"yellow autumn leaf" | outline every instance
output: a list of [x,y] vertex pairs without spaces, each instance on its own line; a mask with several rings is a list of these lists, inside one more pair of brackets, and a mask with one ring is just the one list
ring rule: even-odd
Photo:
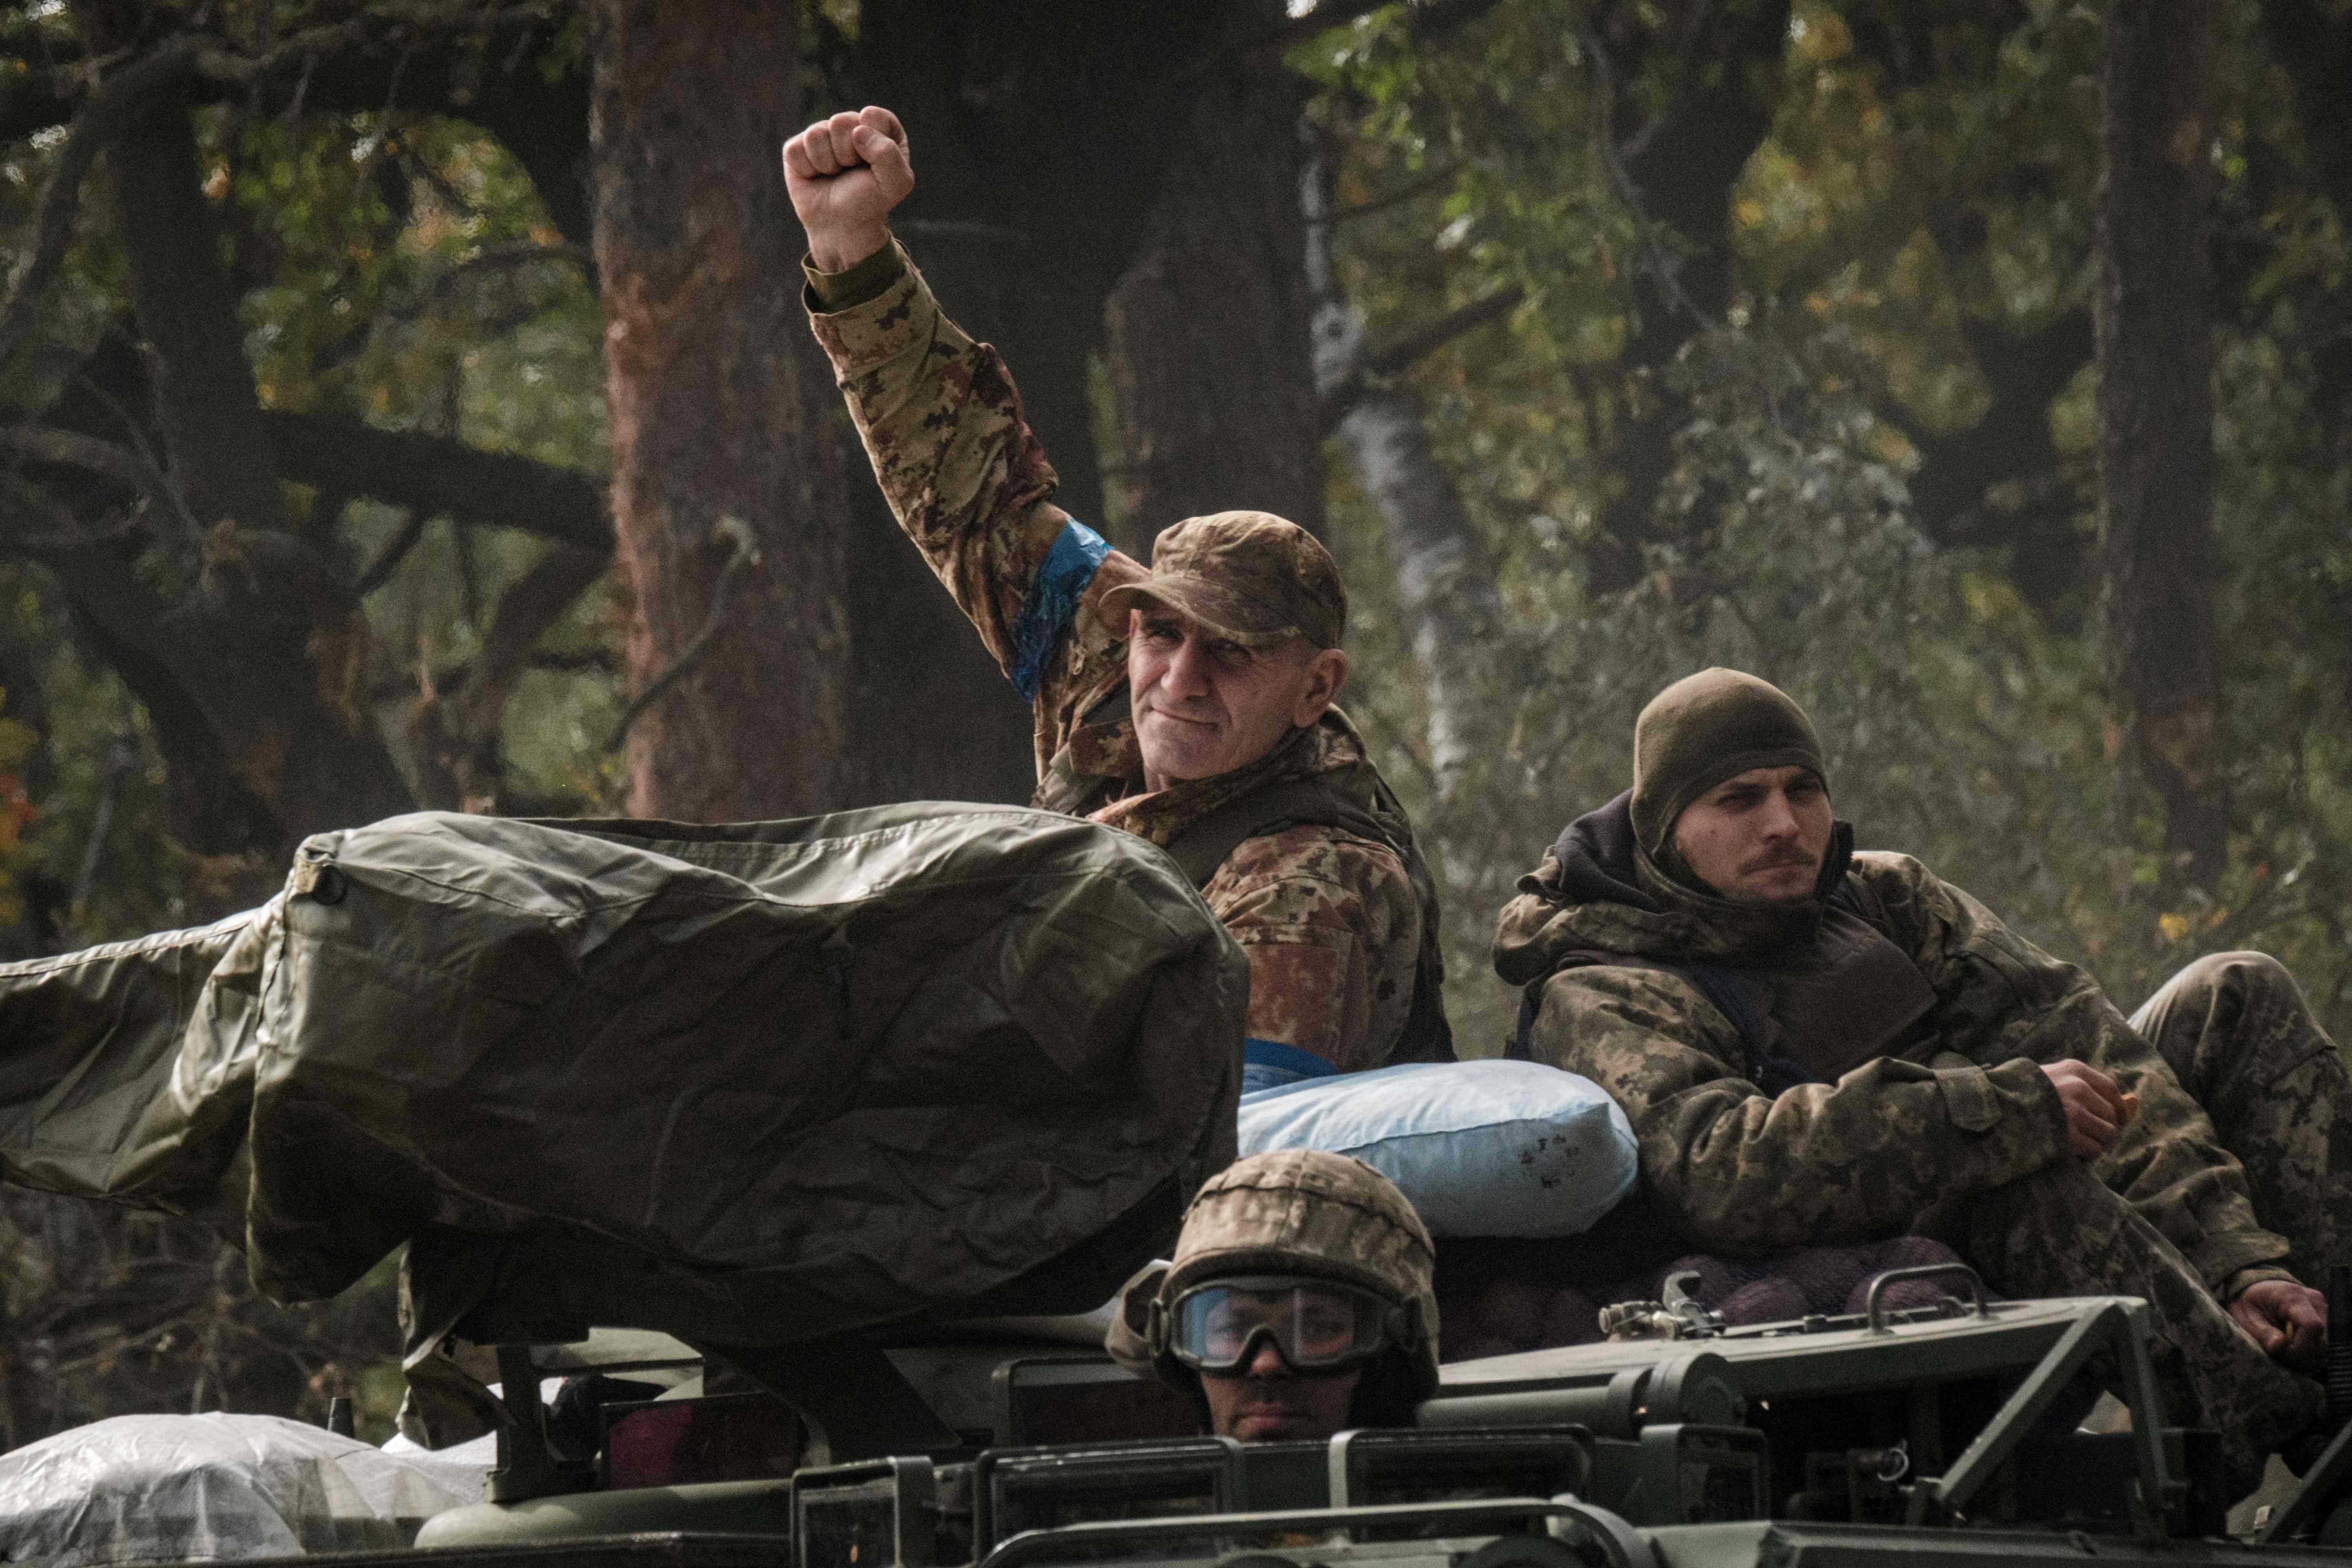
[[[34,754],[40,745],[39,736],[32,728],[15,719],[0,718],[0,770],[12,770]],[[5,700],[5,692],[0,692],[0,700]]]
[[2192,922],[2188,915],[2168,911],[2159,914],[2158,921],[2159,932],[2167,942],[2177,942],[2184,939],[2190,931]]

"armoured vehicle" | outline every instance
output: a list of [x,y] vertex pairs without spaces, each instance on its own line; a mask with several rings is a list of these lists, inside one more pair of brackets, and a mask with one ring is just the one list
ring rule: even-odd
[[1063,1563],[1214,1562],[1247,1568],[1360,1562],[1391,1568],[1894,1568],[1895,1564],[2352,1563],[2352,1436],[2338,1435],[2289,1498],[2229,1535],[2210,1434],[2138,1419],[2126,1431],[2092,1432],[2077,1426],[2096,1382],[2116,1387],[2133,1412],[2157,1412],[2142,1303],[2120,1297],[1990,1302],[1972,1273],[1955,1268],[1939,1305],[1892,1310],[1880,1300],[1886,1287],[1932,1270],[1895,1270],[1872,1280],[1864,1313],[1726,1329],[1674,1289],[1652,1312],[1614,1314],[1642,1337],[1451,1364],[1412,1429],[1346,1431],[1327,1442],[1245,1445],[1198,1435],[1184,1398],[1081,1348],[1028,1338],[1052,1322],[937,1330],[923,1342],[843,1345],[767,1363],[761,1377],[792,1409],[760,1393],[604,1404],[596,1457],[586,1463],[551,1448],[541,1376],[643,1376],[662,1351],[658,1337],[593,1336],[580,1345],[500,1348],[509,1416],[488,1502],[438,1516],[416,1543],[450,1564],[594,1563],[774,1564],[796,1568],[1045,1568]]

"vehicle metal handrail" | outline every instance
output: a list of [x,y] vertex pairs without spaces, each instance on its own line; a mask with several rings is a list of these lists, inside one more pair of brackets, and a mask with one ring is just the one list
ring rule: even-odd
[[1955,1261],[1907,1267],[1884,1271],[1873,1277],[1867,1284],[1864,1306],[1865,1326],[1872,1331],[1888,1331],[1881,1304],[1882,1296],[1888,1286],[1913,1279],[1946,1274],[1965,1275],[1972,1292],[1977,1317],[1989,1317],[1984,1283],[1972,1266]]
[[1610,1560],[1611,1568],[1660,1568],[1650,1542],[1620,1515],[1566,1494],[1550,1499],[1527,1497],[1277,1510],[1154,1520],[1096,1521],[1024,1531],[1001,1542],[976,1568],[1018,1568],[1067,1552],[1074,1560],[1106,1546],[1291,1531],[1339,1531],[1388,1524],[1470,1525],[1477,1522],[1538,1519],[1575,1523],[1590,1532]]

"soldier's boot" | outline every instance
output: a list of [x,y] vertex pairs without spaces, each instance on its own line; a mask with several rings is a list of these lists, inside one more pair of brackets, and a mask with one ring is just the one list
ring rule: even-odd
[[2257,1485],[2266,1456],[2313,1422],[2324,1403],[2320,1384],[2272,1362],[2235,1323],[2176,1247],[2078,1162],[2069,1159],[1970,1198],[1947,1222],[1947,1237],[1998,1291],[2008,1296],[2121,1295],[2144,1298],[2151,1306],[2151,1354],[2168,1425],[2210,1426],[2219,1432],[2232,1497]]
[[2287,1263],[2306,1284],[2324,1288],[2329,1266],[2352,1262],[2352,1075],[2309,1008],[2290,972],[2261,952],[2237,952],[2202,957],[2173,976],[2133,1016],[2130,1023],[2161,1052],[2188,1092],[2208,1111],[2221,1141],[2244,1165],[2258,1216],[2264,1227],[2287,1238],[2294,1249]]

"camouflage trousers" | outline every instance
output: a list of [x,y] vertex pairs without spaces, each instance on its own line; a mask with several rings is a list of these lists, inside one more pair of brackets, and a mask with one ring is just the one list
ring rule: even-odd
[[2306,1284],[2324,1288],[2327,1266],[2352,1261],[2352,1081],[2339,1052],[2314,1018],[2293,977],[2277,961],[2257,952],[2214,954],[2189,964],[2163,986],[2131,1017],[2132,1026],[2161,1053],[2189,1093],[2212,1119],[2221,1141],[2242,1163],[2263,1226],[2287,1238],[2293,1249],[2286,1263]]
[[[2319,1384],[2273,1362],[2241,1331],[2190,1264],[2160,1233],[2080,1163],[2068,1159],[1957,1205],[1928,1229],[1964,1254],[2000,1292],[2014,1296],[2109,1294],[2143,1297],[2152,1308],[2152,1356],[2170,1423],[2217,1428],[2238,1492],[2252,1488],[2265,1456],[2315,1418],[2324,1402]],[[2132,1018],[2215,1122],[2221,1142],[2245,1164],[2260,1220],[2294,1247],[2290,1262],[2308,1282],[2318,1282],[2326,1263],[2341,1258],[2352,1196],[2352,1079],[2284,966],[2260,953],[2227,953],[2199,960],[2170,979]]]
[[2264,1458],[2318,1415],[2324,1397],[2319,1384],[2271,1361],[2236,1324],[2177,1247],[2079,1162],[2068,1159],[1972,1197],[1922,1228],[1944,1240],[1975,1266],[1996,1293],[2014,1297],[2116,1295],[2142,1297],[2151,1307],[2150,1354],[2168,1425],[2206,1426],[2220,1431],[2232,1497],[2251,1489],[2259,1479]]

